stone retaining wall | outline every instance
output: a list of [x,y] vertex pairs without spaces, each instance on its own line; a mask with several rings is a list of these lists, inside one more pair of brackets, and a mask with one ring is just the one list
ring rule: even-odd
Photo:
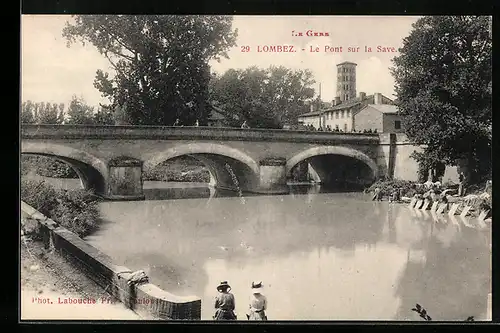
[[197,297],[179,297],[164,291],[155,285],[148,283],[131,286],[127,285],[127,280],[131,275],[132,270],[125,267],[113,264],[111,258],[86,242],[71,231],[59,226],[56,222],[48,218],[24,202],[21,202],[21,214],[26,218],[36,220],[46,248],[51,248],[56,250],[69,260],[81,268],[84,273],[97,283],[108,293],[145,319],[154,320],[201,320],[201,299]]

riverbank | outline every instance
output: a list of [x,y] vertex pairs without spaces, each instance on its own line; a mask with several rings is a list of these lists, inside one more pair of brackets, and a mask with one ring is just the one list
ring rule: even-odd
[[[150,170],[144,170],[143,176],[143,180],[148,181],[188,182],[197,182],[206,183],[210,182],[210,174],[207,168],[199,162],[192,158],[186,156],[182,156],[163,163]],[[21,175],[35,174],[40,176],[58,179],[78,179],[78,175],[69,165],[49,157],[43,156],[30,156],[28,155],[21,158]]]
[[[70,319],[77,320],[138,320],[142,319],[134,312],[124,307],[122,303],[115,301],[99,286],[87,277],[77,268],[56,253],[44,249],[41,242],[33,241],[21,241],[21,320],[66,320]],[[97,304],[58,304],[70,299],[75,300],[82,300],[95,299]],[[47,302],[48,298],[53,303]]]
[[82,237],[87,235],[96,230],[100,223],[100,215],[98,206],[99,198],[95,196],[91,192],[84,190],[71,190],[57,189],[53,186],[42,180],[31,179],[27,178],[21,178],[21,200],[25,202],[39,211],[46,216],[52,219],[64,227]]
[[[463,196],[459,196],[455,194],[446,196],[449,203],[456,203],[465,206],[471,206],[470,215],[476,217],[483,211],[491,210],[492,205],[491,196],[491,192],[492,188],[491,184],[491,180],[487,180],[481,183],[468,186],[467,191],[467,195]],[[390,198],[395,191],[399,191],[400,195],[403,197],[413,198],[415,194],[421,196],[422,196],[431,189],[424,184],[420,184],[416,182],[395,179],[393,180],[380,180],[371,185],[369,188],[365,189],[365,193],[375,194],[375,190],[380,191],[381,198],[386,200]],[[443,190],[447,189],[451,189],[451,194],[456,192],[458,188],[458,184],[444,184],[442,187]]]

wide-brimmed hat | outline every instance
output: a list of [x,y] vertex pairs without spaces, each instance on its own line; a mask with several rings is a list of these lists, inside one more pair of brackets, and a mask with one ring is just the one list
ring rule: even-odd
[[223,281],[217,286],[217,290],[220,291],[225,288],[228,290],[232,289],[231,288],[227,281]]
[[262,282],[252,282],[252,286],[251,287],[252,293],[259,293],[263,290],[263,286]]

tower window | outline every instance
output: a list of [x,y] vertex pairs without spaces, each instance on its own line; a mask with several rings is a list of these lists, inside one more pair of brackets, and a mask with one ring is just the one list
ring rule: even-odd
[[348,101],[349,97],[346,93],[345,98],[346,101],[347,99]]
[[335,118],[338,119],[339,117],[339,112],[337,112],[339,111],[335,112]]
[[397,120],[396,120],[394,124],[394,128],[397,130],[401,129],[401,121]]

